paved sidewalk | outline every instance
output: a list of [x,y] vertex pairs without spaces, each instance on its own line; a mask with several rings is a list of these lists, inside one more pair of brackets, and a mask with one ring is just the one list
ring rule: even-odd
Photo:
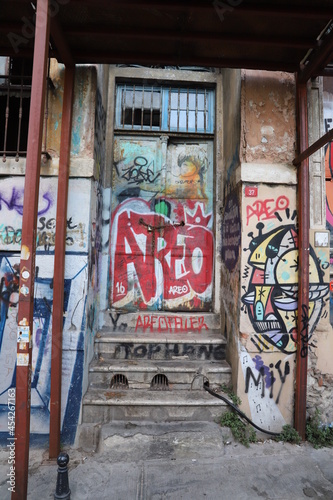
[[[314,450],[309,444],[294,445],[268,440],[246,448],[232,439],[228,429],[222,429],[215,423],[200,422],[157,424],[132,422],[110,424],[103,427],[98,453],[85,453],[81,450],[67,450],[70,456],[69,479],[72,500],[151,500],[193,500],[200,499],[215,500],[277,499],[282,500],[314,499],[333,500],[333,449]],[[54,497],[57,475],[57,464],[49,461],[47,453],[33,448],[30,453],[30,465],[28,499],[48,500]],[[7,450],[1,450],[0,455],[0,500],[6,500],[10,498],[6,482],[6,475],[8,471]]]

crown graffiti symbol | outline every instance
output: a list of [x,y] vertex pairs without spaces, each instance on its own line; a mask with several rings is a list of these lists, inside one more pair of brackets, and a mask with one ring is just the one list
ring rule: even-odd
[[196,225],[201,226],[208,227],[212,215],[211,214],[205,215],[203,210],[203,206],[201,203],[197,203],[194,210],[190,211],[187,207],[185,211],[186,224],[191,225]]

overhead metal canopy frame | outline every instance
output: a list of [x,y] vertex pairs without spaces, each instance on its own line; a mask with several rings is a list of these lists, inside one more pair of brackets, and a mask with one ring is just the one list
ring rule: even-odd
[[[309,183],[308,156],[332,138],[329,133],[309,149],[307,127],[307,80],[319,76],[333,76],[333,0],[198,0],[1,0],[0,19],[0,56],[34,59],[31,101],[36,107],[29,120],[28,147],[26,165],[26,184],[23,213],[21,268],[29,266],[29,296],[19,295],[18,321],[32,329],[33,311],[33,286],[37,205],[40,170],[43,95],[45,91],[46,57],[54,57],[65,65],[68,71],[65,100],[67,109],[72,105],[74,65],[84,63],[162,65],[170,65],[175,67],[194,66],[272,70],[297,73],[297,120],[299,156],[293,162],[299,166],[299,215],[300,233],[299,244],[300,260],[298,318],[309,306],[308,282],[309,242]],[[29,366],[17,366],[16,406],[17,410],[16,441],[16,489],[12,499],[25,499],[27,494],[29,442],[31,357],[29,348]],[[299,347],[307,336],[307,322],[298,328],[298,351],[296,376],[295,425],[301,436],[305,438],[307,359],[299,355]],[[61,373],[61,316],[54,322],[60,332],[53,331],[57,362],[52,381],[54,397],[50,409],[58,414],[51,420],[59,427]],[[67,113],[61,141],[63,174],[59,172],[61,190],[68,181],[70,113]],[[55,246],[59,272],[63,273],[64,246],[61,240],[66,233],[62,230]],[[66,219],[66,201],[64,196],[58,201],[57,224]],[[54,290],[53,314],[62,314],[61,292]],[[59,449],[59,428],[50,441],[50,456],[54,457]],[[18,346],[18,355],[25,354]],[[59,288],[64,283],[60,277]]]
[[[281,1],[251,0],[164,0],[50,0],[51,33],[50,55],[65,63],[72,57],[75,63],[127,63],[158,65],[198,65],[216,67],[276,70],[292,72],[305,71],[305,62],[315,60],[317,65],[304,73],[305,78],[333,72],[332,57],[333,35],[330,31],[332,12],[332,0],[285,0]],[[0,55],[32,57],[34,44],[34,19],[37,0],[2,0],[0,16]]]

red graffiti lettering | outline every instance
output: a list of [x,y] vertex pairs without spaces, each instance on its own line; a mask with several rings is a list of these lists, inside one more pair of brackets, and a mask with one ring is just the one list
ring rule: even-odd
[[207,325],[206,325],[204,316],[192,317],[189,318],[180,316],[168,316],[160,315],[162,316],[152,315],[138,315],[135,331],[141,330],[144,331],[148,330],[162,332],[178,332],[176,333],[195,331],[199,332],[203,329],[209,330]]
[[246,209],[247,217],[247,226],[252,216],[256,216],[258,221],[262,220],[266,220],[270,219],[275,218],[275,212],[284,210],[289,207],[289,200],[286,196],[282,195],[275,200],[274,199],[258,200],[254,201],[252,205],[247,205]]

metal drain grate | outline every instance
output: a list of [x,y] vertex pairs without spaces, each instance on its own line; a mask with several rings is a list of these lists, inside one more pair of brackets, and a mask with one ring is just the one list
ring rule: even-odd
[[151,382],[151,390],[162,391],[170,390],[169,389],[169,385],[168,378],[163,374],[159,374],[155,375]]
[[116,374],[112,377],[111,381],[110,388],[117,389],[128,389],[129,385],[128,380],[126,376],[122,374]]

